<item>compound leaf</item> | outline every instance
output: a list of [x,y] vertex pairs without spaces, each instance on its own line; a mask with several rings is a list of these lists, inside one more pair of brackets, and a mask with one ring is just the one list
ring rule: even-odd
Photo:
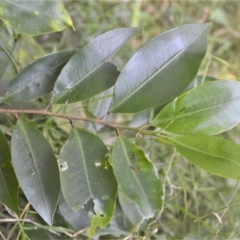
[[151,122],[152,125],[158,127],[163,128],[172,133],[185,135],[190,134],[198,133],[211,135],[220,133],[228,130],[237,125],[240,121],[240,114],[239,110],[240,102],[240,83],[232,80],[222,80],[220,81],[215,81],[207,83],[195,88],[192,90],[183,94],[170,103],[163,109],[160,112]]
[[15,212],[15,213],[19,214],[18,203],[18,182],[11,163],[11,155],[9,147],[5,137],[1,131],[0,132],[0,149],[1,147],[0,154],[0,201]]
[[[52,101],[54,103],[76,102],[82,100],[89,90],[92,92],[86,96],[90,97],[100,93],[99,86],[106,85],[106,82],[109,81],[108,89],[115,83],[118,73],[113,64],[105,63],[107,59],[113,55],[120,47],[136,34],[140,32],[140,28],[120,28],[108,32],[99,36],[72,57],[63,69],[55,84]],[[100,90],[103,91],[108,88],[104,88]]]
[[50,54],[39,59],[35,61],[29,65],[19,74],[12,80],[8,86],[8,91],[6,95],[0,102],[11,102],[31,100],[32,99],[37,98],[45,94],[50,93],[53,89],[54,84],[61,70],[66,63],[72,55],[76,53],[76,51],[67,51],[65,52],[59,52]]
[[64,197],[70,208],[76,211],[83,207],[88,201],[92,199],[94,203],[94,209],[95,213],[91,218],[91,225],[88,232],[91,237],[95,234],[95,228],[98,226],[103,227],[107,225],[111,219],[114,213],[117,188],[117,184],[111,167],[106,157],[108,150],[100,138],[93,134],[84,130],[76,129],[74,127],[71,131],[68,139],[61,151],[59,161],[61,184]]
[[63,5],[61,1],[35,0],[36,1],[26,0],[1,0],[0,11],[0,18],[9,26],[18,32],[23,34],[36,35],[53,32],[60,31],[64,29],[69,26],[73,26],[72,20]]
[[138,206],[141,213],[147,218],[153,217],[154,213],[157,209],[161,210],[163,203],[163,189],[161,181],[158,177],[157,171],[154,165],[145,157],[144,152],[140,149],[134,144],[126,138],[120,136],[116,142],[113,148],[112,157],[112,164],[115,176],[121,189],[125,194],[129,198],[135,202]]
[[60,193],[60,184],[58,167],[56,159],[52,150],[49,144],[43,136],[41,132],[24,122],[19,120],[17,123],[16,128],[12,134],[12,146],[11,144],[12,159],[15,172],[20,185],[28,200],[43,219],[50,225],[52,224],[54,212],[55,212]]
[[207,37],[211,24],[207,23],[208,24],[190,24],[179,27],[164,33],[152,39],[143,45],[134,55],[127,64],[119,76],[115,85],[113,100],[110,107],[110,112],[116,113],[127,112],[132,113],[140,111],[163,104],[173,99],[181,93],[190,83],[196,75],[207,49]]
[[240,180],[240,158],[239,160],[240,152],[240,146],[234,142],[221,138],[213,136],[201,135],[196,134],[196,135],[183,136],[179,136],[171,138],[170,140],[177,150],[193,164],[213,174],[227,178],[231,178],[233,179]]

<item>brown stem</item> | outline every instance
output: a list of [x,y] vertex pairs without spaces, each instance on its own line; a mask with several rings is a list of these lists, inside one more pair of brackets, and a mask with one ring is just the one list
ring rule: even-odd
[[8,114],[14,114],[15,116],[18,114],[27,114],[44,115],[54,117],[64,118],[68,120],[71,124],[73,120],[75,120],[84,121],[99,124],[113,128],[119,133],[119,130],[124,129],[132,131],[146,135],[150,135],[153,136],[158,137],[160,141],[166,144],[169,144],[169,140],[168,142],[169,137],[162,135],[158,134],[157,132],[151,131],[142,130],[142,127],[136,128],[134,128],[109,122],[106,122],[101,119],[87,118],[83,117],[79,117],[70,115],[54,113],[48,111],[42,110],[26,110],[8,109],[4,109],[0,108],[0,113]]
[[99,124],[107,126],[112,128],[119,129],[126,129],[138,132],[138,128],[134,128],[121,125],[109,122],[106,122],[100,119],[88,118],[74,116],[70,115],[54,113],[48,111],[42,110],[26,110],[8,109],[1,109],[0,107],[0,113],[4,113],[7,114],[7,113],[16,115],[17,114],[21,114],[21,113],[25,114],[29,114],[44,115],[55,117],[64,118],[70,121],[75,120],[90,122]]

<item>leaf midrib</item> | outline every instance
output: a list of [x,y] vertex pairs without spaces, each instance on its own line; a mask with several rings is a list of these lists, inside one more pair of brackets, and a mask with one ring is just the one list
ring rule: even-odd
[[[146,205],[150,211],[151,213],[152,211],[148,201],[146,194],[145,194],[143,189],[137,177],[135,172],[133,170],[132,172],[139,187],[142,193],[141,195],[144,197],[144,202],[146,202]],[[124,153],[126,157],[125,159],[126,159],[128,164],[131,165],[131,161],[130,163],[126,150],[124,143],[122,138],[120,138],[121,142],[124,152]]]
[[[47,71],[46,71],[35,77],[26,83],[21,86],[21,88],[17,88],[17,89],[6,96],[0,101],[1,102],[5,101],[7,99],[13,95],[20,91],[28,85],[32,84],[36,79],[40,78],[45,75],[52,71],[58,67],[66,61],[70,59],[74,54],[66,58],[61,62],[53,67]],[[33,62],[32,64],[34,64]],[[11,88],[11,85],[10,86]]]
[[21,122],[19,125],[22,131],[24,136],[23,138],[24,144],[25,142],[26,147],[33,157],[29,156],[29,157],[31,160],[32,164],[34,167],[40,188],[43,200],[44,200],[45,209],[46,209],[48,215],[49,217],[49,212],[46,201],[42,185],[40,180],[39,173],[38,173],[34,159],[34,155],[32,150],[30,142],[28,142],[28,139],[27,134]]
[[[172,57],[162,66],[152,75],[140,85],[131,93],[125,98],[116,105],[115,106],[113,109],[115,109],[119,107],[119,105],[123,104],[125,102],[130,98],[138,91],[151,81],[156,75],[172,62],[172,60],[176,58],[180,54],[196,39],[194,38],[198,38],[208,27],[208,26],[205,28],[196,36],[190,41],[189,41],[187,45],[185,45],[183,49],[182,49],[178,52]],[[126,64],[126,66],[122,71],[122,73],[127,66]]]
[[[56,98],[54,98],[53,103],[57,102],[62,98],[69,94],[69,93],[74,92],[79,84],[82,84],[86,78],[103,65],[112,54],[111,54],[107,57],[97,65],[94,67],[88,72],[80,78],[76,80],[76,82],[72,84],[70,88],[63,88],[65,89],[61,92],[60,90],[60,94],[56,95]],[[68,98],[67,102],[70,98],[74,98],[79,94],[77,91],[77,93],[72,96],[73,97]],[[58,78],[56,81],[56,85],[57,83]],[[118,49],[114,52],[118,51],[119,47]]]
[[[81,155],[84,169],[85,176],[88,188],[89,193],[89,197],[92,197],[93,196],[90,185],[89,180],[89,178],[86,164],[85,159],[85,157],[82,144],[80,136],[76,130],[72,130],[74,131],[74,134],[78,142],[79,148],[78,147],[79,151],[80,155]],[[87,201],[89,199],[88,197]]]
[[[66,95],[70,92],[71,92],[73,88],[76,88],[76,86],[84,81],[84,79],[94,72],[98,68],[106,62],[107,62],[108,59],[121,48],[123,44],[124,44],[132,38],[139,32],[138,32],[134,34],[130,33],[132,34],[128,34],[132,36],[127,38],[129,39],[123,43],[106,57],[100,61],[97,65],[93,66],[93,68],[83,76],[79,79],[77,79],[75,83],[73,83],[72,87],[64,91],[60,92],[60,94],[56,95],[55,99],[54,97],[52,103],[59,102],[57,101]],[[85,46],[82,50],[77,53],[82,54],[83,50],[84,52],[86,48],[89,47],[90,44],[93,44],[93,42],[91,42]],[[58,78],[56,81],[56,85],[58,82]],[[65,67],[66,66],[64,66],[63,71]],[[97,39],[98,38],[94,39],[97,40]],[[75,94],[74,97],[76,96]],[[95,48],[94,50],[96,50]]]
[[[178,120],[187,116],[196,114],[202,112],[207,111],[211,109],[216,107],[220,107],[220,105],[228,104],[229,102],[233,102],[238,100],[239,98],[240,100],[240,97],[236,97],[231,99],[227,101],[226,101],[210,106],[195,111],[189,112],[184,114],[184,112],[184,110],[182,115],[180,115],[176,116],[174,121],[178,119]],[[165,118],[162,122],[160,119],[159,123],[161,123],[172,120],[172,117],[168,117],[170,118]],[[193,107],[199,105],[197,104],[190,107],[193,108]],[[185,108],[188,109],[188,107]]]
[[190,145],[185,145],[184,143],[180,142],[179,142],[174,138],[170,140],[173,142],[175,142],[182,146],[186,148],[200,153],[204,155],[213,156],[211,157],[223,159],[227,161],[229,161],[235,164],[240,167],[240,163],[236,162],[233,160],[232,159],[217,155],[208,153],[203,151],[189,146]]

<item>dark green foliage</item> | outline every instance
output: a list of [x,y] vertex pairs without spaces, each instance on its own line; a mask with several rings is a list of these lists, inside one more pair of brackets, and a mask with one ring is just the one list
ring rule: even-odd
[[[207,225],[196,210],[196,216],[187,210],[193,206],[192,201],[188,202],[188,195],[199,180],[209,182],[203,178],[208,173],[198,170],[198,180],[194,180],[193,165],[214,175],[230,179],[240,180],[239,167],[240,146],[233,141],[225,139],[230,130],[240,124],[240,84],[234,80],[221,80],[207,75],[208,64],[203,61],[208,49],[209,32],[213,24],[208,22],[200,23],[183,24],[156,36],[151,35],[140,47],[139,40],[145,33],[140,27],[127,27],[115,28],[102,34],[97,33],[84,48],[67,51],[57,51],[42,57],[23,67],[14,60],[14,52],[19,39],[27,39],[33,46],[37,46],[35,40],[42,41],[40,36],[37,40],[26,35],[39,35],[62,30],[69,26],[73,27],[72,19],[60,1],[7,1],[3,0],[0,7],[1,26],[3,30],[0,36],[0,48],[5,54],[0,60],[9,60],[14,69],[9,76],[8,85],[0,98],[0,196],[0,200],[6,207],[15,212],[13,216],[17,222],[8,235],[9,240],[18,225],[23,239],[32,238],[75,239],[80,233],[82,238],[104,236],[118,239],[125,235],[134,239],[134,233],[143,231],[146,239],[159,238],[161,224],[164,235],[172,237],[181,237],[166,230],[164,221],[170,218],[183,223],[193,221],[187,217],[193,217],[212,231],[213,227]],[[223,26],[230,26],[222,9],[215,9],[210,18]],[[129,60],[120,61],[115,55],[118,51],[127,51],[123,48],[130,45],[135,52],[132,56],[128,53]],[[138,5],[134,5],[133,24],[139,16]],[[224,62],[224,60],[208,54],[208,61],[214,58]],[[181,195],[176,203],[173,194],[174,190],[177,195]],[[206,69],[198,75],[202,62]],[[225,213],[220,216],[214,213],[220,223]],[[179,186],[171,184],[172,178]],[[27,222],[18,221],[18,216]],[[192,196],[193,200],[198,201],[197,196]],[[187,164],[186,159],[194,165]],[[184,179],[182,171],[187,174]],[[6,69],[2,68],[2,76]],[[173,6],[169,11],[175,11]],[[210,136],[225,133],[220,136]],[[213,212],[209,206],[208,212]],[[28,201],[33,208],[29,208]],[[35,226],[40,227],[35,231]]]

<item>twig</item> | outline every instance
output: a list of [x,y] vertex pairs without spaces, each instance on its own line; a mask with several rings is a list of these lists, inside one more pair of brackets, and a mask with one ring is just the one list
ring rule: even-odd
[[131,234],[123,239],[124,240],[132,240],[133,239],[135,234],[136,234],[143,222],[144,222],[145,218],[142,218],[141,220],[136,226],[133,230]]
[[27,114],[44,115],[53,117],[57,117],[67,119],[70,123],[74,120],[82,121],[100,124],[106,126],[113,128],[119,132],[119,130],[124,129],[132,131],[146,135],[150,135],[162,138],[163,142],[167,144],[169,143],[168,140],[169,137],[160,134],[154,131],[150,131],[142,130],[140,126],[140,128],[135,128],[131,127],[104,121],[100,119],[90,118],[81,117],[63,114],[53,113],[48,111],[42,110],[29,110],[9,109],[4,109],[0,108],[0,113],[7,114],[14,114],[16,117],[16,114]]
[[[26,223],[30,223],[37,227],[42,228],[42,225],[36,222],[29,219],[0,219],[0,223],[3,222],[14,222],[18,223],[21,222]],[[56,235],[60,236],[61,235],[57,232],[53,230],[49,229],[46,230]],[[61,227],[58,229],[61,229],[63,233],[63,230],[66,235],[66,231],[64,231]]]
[[7,240],[4,235],[3,235],[1,231],[0,232],[0,236],[1,236],[3,240]]
[[237,201],[233,203],[223,207],[210,212],[210,213],[204,215],[200,217],[196,220],[193,222],[197,222],[197,221],[205,218],[210,216],[211,215],[215,212],[230,208],[231,207],[234,205],[239,204],[240,202],[240,201]]
[[73,234],[69,233],[65,231],[60,227],[60,229],[62,229],[64,234],[72,238],[73,238],[84,232],[88,230],[88,228],[85,228],[78,231]]

